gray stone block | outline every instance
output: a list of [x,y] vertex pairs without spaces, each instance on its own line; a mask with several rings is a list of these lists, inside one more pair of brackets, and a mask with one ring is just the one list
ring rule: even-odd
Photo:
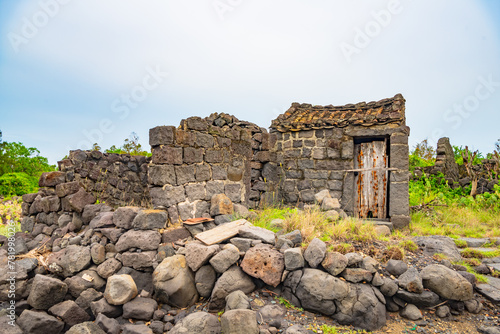
[[395,133],[391,135],[390,140],[390,144],[399,144],[408,145],[408,135],[407,135],[404,133]]
[[327,156],[327,152],[326,148],[313,148],[312,151],[312,158],[315,159],[322,160],[320,159],[325,159]]
[[149,167],[148,174],[149,178],[149,182],[154,185],[162,186],[166,184],[172,185],[176,185],[176,176],[174,166],[168,165],[153,165]]
[[220,163],[223,159],[223,152],[222,150],[214,149],[207,149],[205,153],[205,161],[209,163]]
[[391,222],[396,229],[401,229],[409,226],[411,220],[409,216],[392,216],[391,218]]
[[390,174],[390,182],[409,182],[409,175],[410,175],[409,171],[391,171]]
[[339,180],[329,180],[327,184],[328,184],[328,188],[329,190],[338,191],[342,191],[343,189],[343,182]]
[[193,184],[190,184],[185,186],[185,192],[187,197],[190,201],[201,200],[205,199],[206,198],[206,194],[205,185],[202,183],[197,183]]
[[308,169],[313,169],[314,167],[314,160],[310,159],[298,159],[296,163],[295,169],[303,169],[301,170]]
[[409,147],[406,145],[390,145],[390,167],[392,168],[396,168],[406,170],[410,169],[409,168]]
[[221,165],[213,165],[212,168],[212,178],[215,180],[226,180],[227,178],[227,170],[225,166]]
[[309,179],[328,179],[329,175],[329,171],[325,170],[313,170],[309,169],[304,171],[304,178]]
[[183,150],[183,162],[188,164],[195,163],[201,163],[203,160],[203,149],[200,148],[186,147]]
[[209,200],[215,195],[224,193],[224,183],[221,181],[208,181],[206,184],[206,199]]
[[208,148],[214,147],[215,141],[213,136],[209,134],[201,133],[196,133],[196,144],[201,147]]
[[183,186],[166,186],[162,188],[160,187],[155,187],[150,189],[150,194],[152,202],[154,207],[169,207],[185,200],[185,192]]
[[159,126],[149,130],[149,143],[152,147],[160,145],[166,145],[173,144],[173,143],[175,139],[175,127],[173,126]]
[[303,202],[314,202],[315,198],[314,199],[315,191],[311,189],[307,189],[309,190],[302,190],[300,193],[300,197]]
[[179,148],[162,146],[153,149],[152,158],[152,162],[155,164],[174,164],[178,165],[182,164],[183,159],[182,156],[182,148]]
[[175,166],[175,171],[178,185],[182,185],[190,182],[194,182],[195,180],[195,167],[191,165],[192,166]]
[[241,195],[242,189],[241,184],[237,183],[232,183],[234,184],[226,184],[224,188],[224,191],[226,195],[233,203],[237,203],[241,202],[242,193]]
[[354,204],[355,206],[354,199],[354,174],[352,173],[347,173],[345,177],[344,182],[341,202],[342,208],[344,211],[352,214],[354,211]]
[[301,138],[312,138],[314,135],[314,130],[305,130],[307,131],[302,131],[298,132],[298,137]]
[[189,202],[185,202],[179,203],[177,206],[180,218],[180,219],[184,221],[188,219],[196,217],[195,216],[195,207],[194,203]]
[[342,143],[342,150],[341,157],[344,159],[352,159],[354,156],[354,142],[351,140],[347,141]]
[[199,182],[206,181],[210,180],[211,174],[210,166],[208,165],[197,165],[195,166],[196,172],[196,181]]
[[397,183],[393,182],[390,184],[389,205],[389,216],[397,216],[401,215],[405,216],[409,216],[409,192],[408,183],[405,182],[401,183]]
[[303,172],[300,170],[287,170],[285,173],[287,179],[302,179],[303,177]]

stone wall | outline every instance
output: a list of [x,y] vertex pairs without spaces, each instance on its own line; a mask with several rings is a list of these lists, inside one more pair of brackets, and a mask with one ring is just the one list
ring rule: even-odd
[[328,189],[332,197],[341,199],[342,208],[348,215],[354,215],[354,173],[348,171],[354,169],[354,138],[384,137],[389,139],[389,167],[397,170],[390,171],[389,204],[389,216],[394,225],[401,227],[409,224],[409,201],[408,192],[409,172],[409,150],[408,145],[409,127],[392,124],[367,127],[349,126],[341,128],[310,130],[280,133],[276,132],[277,140],[276,146],[277,156],[277,164],[282,167],[278,169],[283,199],[285,203],[293,204],[302,203],[313,203],[315,199],[313,195],[323,189]]
[[[150,201],[149,199],[148,180],[147,176],[150,159],[144,156],[133,156],[126,154],[114,154],[102,153],[98,151],[86,151],[76,150],[70,152],[68,158],[58,162],[59,170],[65,174],[65,182],[77,182],[89,193],[101,202],[105,202],[112,206],[134,205],[143,206],[148,206]],[[40,187],[52,186],[44,181],[42,177],[40,181]]]
[[271,180],[274,180],[275,153],[270,150],[274,144],[274,136],[270,136],[266,130],[248,122],[242,122],[233,116],[224,114],[213,114],[208,118],[192,117],[181,121],[180,127],[166,126],[159,126],[150,130],[150,144],[152,148],[152,161],[149,169],[150,195],[154,207],[167,210],[172,221],[183,220],[196,217],[210,217],[209,202],[214,194],[225,193],[233,203],[240,203],[246,206],[254,207],[258,206],[265,191],[271,188]]

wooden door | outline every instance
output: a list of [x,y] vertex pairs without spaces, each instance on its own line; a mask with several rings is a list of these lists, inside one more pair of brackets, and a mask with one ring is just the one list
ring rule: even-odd
[[387,192],[388,170],[387,145],[386,140],[379,140],[377,141],[364,142],[355,145],[355,169],[357,173],[355,179],[356,193],[356,206],[355,215],[359,218],[374,218],[383,219],[387,218]]

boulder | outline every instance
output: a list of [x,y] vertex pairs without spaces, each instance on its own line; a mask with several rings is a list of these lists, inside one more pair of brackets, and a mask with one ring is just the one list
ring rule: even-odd
[[331,196],[329,190],[325,189],[315,194],[314,197],[316,201],[318,204],[322,204],[323,200],[326,198],[331,198]]
[[58,171],[56,171],[52,172],[43,172],[39,179],[39,187],[54,187],[58,185],[58,184],[65,183],[66,181],[66,173],[64,172]]
[[204,312],[196,312],[191,314],[190,314],[178,322],[173,329],[167,333],[172,334],[182,334],[186,333],[209,334],[221,334],[221,325],[218,320],[217,316]]
[[231,292],[227,297],[226,295],[226,303],[225,310],[226,312],[231,310],[240,309],[251,309],[249,298],[246,294],[239,290]]
[[119,239],[116,245],[116,250],[119,252],[123,252],[131,248],[138,248],[145,251],[153,250],[157,250],[161,241],[161,236],[159,232],[151,230],[141,231],[133,230],[129,230],[122,235]]
[[250,277],[245,274],[241,268],[237,266],[233,266],[220,276],[215,285],[212,293],[209,305],[210,310],[220,310],[224,308],[225,304],[225,299],[228,294],[234,291],[240,290],[246,294],[250,293],[255,290],[255,285]]
[[122,305],[126,303],[136,297],[138,292],[137,287],[133,278],[129,275],[113,275],[108,278],[105,291],[104,296],[107,302],[112,305]]
[[22,329],[24,333],[35,334],[45,334],[49,333],[54,334],[58,334],[62,332],[64,327],[64,322],[59,320],[43,311],[24,310],[16,321],[18,326]]
[[396,293],[396,297],[397,297],[406,302],[422,308],[428,308],[433,307],[439,304],[440,300],[438,295],[431,291],[424,291],[421,293],[412,293],[405,290],[400,290]]
[[331,275],[336,276],[343,272],[344,270],[347,266],[347,259],[343,254],[336,252],[328,252],[325,257],[322,263],[321,264],[330,274]]
[[206,246],[198,242],[191,242],[186,245],[185,249],[187,250],[185,255],[187,264],[191,270],[196,271],[204,265],[207,264],[210,259],[219,249],[218,245]]
[[113,223],[118,227],[126,229],[131,229],[132,227],[132,223],[136,216],[139,212],[141,208],[129,206],[124,206],[126,207],[121,207],[116,209],[113,214]]
[[41,310],[46,310],[64,300],[64,298],[68,290],[68,286],[63,282],[58,279],[43,275],[37,274],[34,279],[32,285],[29,296],[27,301],[33,308]]
[[362,284],[349,284],[348,295],[337,303],[337,313],[332,317],[341,324],[348,325],[348,324],[357,326],[356,327],[371,331],[379,329],[385,325],[386,321],[386,309],[384,304],[381,300],[384,296],[378,296],[376,289],[368,285]]
[[229,215],[233,214],[233,204],[231,200],[224,194],[217,194],[212,196],[211,200],[210,215],[212,216],[225,215]]
[[417,237],[413,239],[419,247],[423,248],[425,255],[429,255],[431,256],[437,253],[443,254],[451,261],[460,261],[462,257],[455,243],[451,238],[444,236],[428,236],[424,237]]
[[221,318],[221,325],[222,333],[227,334],[239,334],[243,333],[248,334],[259,334],[259,330],[257,322],[256,312],[251,310],[236,309],[238,310],[231,310],[224,313]]
[[110,318],[114,318],[118,317],[122,315],[122,307],[109,304],[106,300],[107,299],[103,298],[96,301],[90,303],[90,308],[92,313],[95,317],[99,315],[99,314],[103,314],[105,316]]
[[430,265],[421,270],[421,275],[424,287],[434,292],[443,298],[461,301],[469,300],[473,298],[473,286],[465,278],[458,273],[442,265]]
[[116,319],[112,318],[108,318],[108,317],[102,314],[98,314],[95,320],[95,324],[97,324],[101,329],[105,331],[105,333],[112,334],[120,334],[121,330],[121,327],[119,323]]
[[202,267],[196,272],[195,276],[195,280],[196,288],[200,296],[207,299],[210,297],[216,281],[216,273],[214,269],[209,265],[207,265]]
[[62,302],[51,307],[48,311],[51,315],[55,316],[63,320],[67,325],[71,326],[88,321],[90,318],[86,311],[79,306],[72,300],[69,300]]
[[223,273],[239,260],[240,257],[238,248],[232,244],[228,244],[224,246],[222,251],[218,253],[210,259],[209,264],[214,268],[217,273]]
[[135,217],[132,223],[133,229],[146,230],[153,230],[162,229],[166,227],[168,219],[168,215],[165,211],[161,210],[141,210]]
[[346,268],[341,274],[342,277],[347,281],[353,283],[360,283],[364,281],[367,282],[371,282],[373,275],[371,272],[361,268]]
[[123,253],[121,258],[122,262],[125,267],[131,267],[135,269],[140,270],[148,268],[153,267],[153,263],[155,260],[156,255],[156,251],[144,251],[142,252],[127,252]]
[[56,273],[61,274],[66,277],[72,276],[89,266],[91,262],[91,258],[90,249],[86,247],[74,245],[69,245],[69,246],[57,252],[53,253],[48,257],[47,262],[50,269]]
[[96,199],[94,196],[88,193],[82,188],[81,188],[75,193],[67,196],[66,198],[70,207],[72,210],[77,212],[82,213],[85,206],[88,205],[95,203]]
[[334,198],[324,198],[321,205],[321,210],[326,211],[335,210],[339,210],[341,207],[338,199]]
[[278,329],[282,327],[282,322],[285,316],[287,311],[283,306],[274,304],[275,305],[266,305],[258,310],[258,318],[269,326],[274,327]]
[[55,188],[55,189],[57,196],[61,198],[75,193],[80,189],[80,185],[78,181],[72,181],[74,182],[69,182],[57,184]]
[[109,258],[97,267],[97,272],[102,278],[106,279],[118,272],[122,267],[122,263],[114,258]]
[[123,329],[122,334],[153,334],[153,332],[148,326],[139,324],[138,325],[132,324],[127,324],[123,326]]
[[123,318],[128,319],[134,319],[148,321],[152,319],[154,312],[158,306],[157,302],[154,299],[138,297],[128,302],[123,305]]
[[103,293],[95,290],[94,288],[91,288],[84,290],[78,297],[75,301],[78,306],[87,311],[90,307],[91,302],[93,302],[102,298],[103,297]]
[[305,263],[304,258],[302,254],[302,250],[299,248],[291,248],[284,251],[284,256],[285,266],[286,270],[291,271],[303,268]]
[[103,245],[99,244],[95,244],[91,246],[90,251],[91,257],[93,262],[97,265],[99,265],[105,261],[106,257],[106,253],[105,248]]
[[65,333],[67,334],[106,334],[98,325],[92,322],[85,322],[73,326]]
[[401,275],[399,276],[398,283],[400,287],[408,291],[413,293],[420,294],[424,291],[423,288],[422,280],[416,268],[412,267],[406,271]]
[[412,304],[407,304],[400,312],[401,316],[410,320],[415,321],[423,318],[422,312],[416,306]]
[[281,236],[289,240],[293,243],[293,247],[294,247],[301,244],[303,240],[302,237],[300,230],[295,230],[293,231],[288,233]]
[[273,249],[270,245],[264,244],[259,244],[247,251],[241,263],[241,267],[244,272],[253,277],[261,279],[267,284],[276,287],[281,281],[281,277],[285,266],[284,261],[283,254]]
[[380,287],[380,291],[383,295],[387,297],[391,297],[395,295],[398,291],[398,285],[396,281],[389,278],[383,278],[383,283]]
[[341,300],[346,297],[349,291],[349,286],[343,281],[320,270],[314,269],[304,269],[303,274],[296,289],[296,295],[300,301],[303,308],[331,316],[336,312],[335,301]]
[[85,206],[81,215],[81,222],[84,224],[89,224],[93,218],[95,218],[99,213],[106,212],[111,212],[113,209],[109,206],[103,203],[99,203],[101,204],[90,204]]
[[113,220],[113,212],[100,212],[89,222],[89,227],[93,229],[110,227],[114,227]]
[[401,275],[405,272],[407,271],[408,267],[406,263],[402,261],[392,259],[387,262],[386,269],[386,271],[390,274],[396,276],[396,277]]
[[242,226],[239,230],[238,235],[243,238],[247,238],[256,240],[260,240],[265,243],[273,245],[275,244],[275,233],[266,229],[260,227],[252,226]]
[[305,259],[309,264],[312,268],[316,268],[324,259],[326,254],[326,244],[318,238],[314,238],[309,244],[307,248],[304,253],[304,257]]
[[176,255],[165,259],[156,267],[153,273],[153,282],[156,299],[161,303],[167,303],[172,306],[180,308],[189,307],[198,301],[199,296],[196,287],[193,273],[187,265],[186,258],[182,255]]

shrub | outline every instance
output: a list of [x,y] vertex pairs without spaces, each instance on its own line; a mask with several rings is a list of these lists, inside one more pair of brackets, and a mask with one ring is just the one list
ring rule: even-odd
[[15,195],[19,196],[30,193],[36,192],[38,185],[38,178],[33,176],[29,176],[28,174],[20,172],[21,173],[7,173],[0,176],[0,195],[6,197],[14,196]]

